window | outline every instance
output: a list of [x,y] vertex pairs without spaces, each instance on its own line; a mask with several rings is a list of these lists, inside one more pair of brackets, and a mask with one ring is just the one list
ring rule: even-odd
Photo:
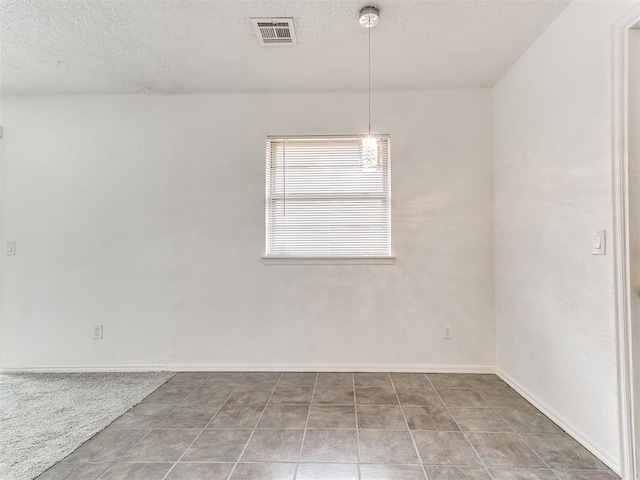
[[356,136],[335,137],[295,137],[283,138],[269,137],[267,141],[266,164],[266,258],[375,258],[391,258],[390,165],[390,141],[388,136],[381,136],[379,142],[378,167],[373,169],[363,168],[360,137]]

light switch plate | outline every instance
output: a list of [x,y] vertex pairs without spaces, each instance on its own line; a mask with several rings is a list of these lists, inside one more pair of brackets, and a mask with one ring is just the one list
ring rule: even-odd
[[6,244],[5,252],[6,256],[12,256],[16,255],[16,242],[14,241],[7,241]]
[[606,255],[606,230],[598,230],[593,232],[592,241],[592,255]]

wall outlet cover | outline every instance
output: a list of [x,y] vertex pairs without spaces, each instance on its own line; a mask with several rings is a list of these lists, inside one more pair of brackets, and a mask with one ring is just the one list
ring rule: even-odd
[[451,325],[444,325],[442,326],[443,330],[443,339],[449,340],[452,339],[452,329]]
[[94,325],[93,330],[93,339],[98,340],[104,339],[103,338],[103,325],[101,324],[99,325]]

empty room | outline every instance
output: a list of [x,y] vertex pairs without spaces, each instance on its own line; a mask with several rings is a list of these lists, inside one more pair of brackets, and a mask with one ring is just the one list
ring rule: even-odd
[[640,277],[640,1],[613,0],[0,0],[0,480],[637,480],[640,469]]

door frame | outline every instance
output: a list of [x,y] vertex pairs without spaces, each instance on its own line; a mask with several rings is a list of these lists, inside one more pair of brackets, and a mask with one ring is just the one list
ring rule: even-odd
[[628,145],[629,139],[628,111],[629,55],[629,30],[640,22],[640,3],[613,27],[612,84],[612,168],[613,194],[613,239],[614,281],[616,320],[618,401],[621,457],[620,465],[622,480],[637,480],[639,473],[639,462],[637,455],[640,444],[640,415],[634,415],[635,405],[640,406],[640,398],[634,398],[633,389],[634,367],[632,337],[632,322],[630,306],[631,284],[630,274],[628,177],[629,167]]

